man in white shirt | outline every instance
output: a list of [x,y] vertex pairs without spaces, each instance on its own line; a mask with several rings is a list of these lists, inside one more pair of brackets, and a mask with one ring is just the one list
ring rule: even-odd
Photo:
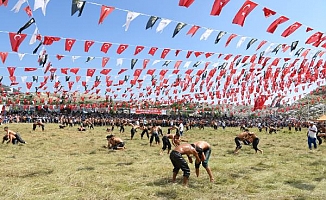
[[184,124],[183,126],[182,120],[179,125],[179,133],[181,137],[183,134],[184,128]]
[[317,128],[314,124],[313,122],[309,122],[308,133],[307,132],[308,142],[308,146],[311,151],[312,147],[312,143],[313,144],[315,149],[317,148],[316,137],[317,139]]

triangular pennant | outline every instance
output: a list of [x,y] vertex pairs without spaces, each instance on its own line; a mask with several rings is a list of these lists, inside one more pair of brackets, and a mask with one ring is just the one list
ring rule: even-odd
[[200,40],[207,40],[209,36],[210,36],[213,31],[212,29],[206,29],[206,31],[201,35]]
[[23,4],[28,0],[18,0],[14,7],[10,10],[15,12],[13,13],[18,13],[22,5]]
[[151,16],[148,21],[146,25],[146,30],[153,27],[157,21],[158,20],[161,18],[156,16]]
[[42,9],[42,12],[45,17],[46,13],[46,7],[50,0],[35,0],[34,7],[34,11],[40,8]]
[[17,33],[18,34],[20,34],[34,23],[35,23],[35,19],[33,18],[32,18],[26,23],[25,24],[25,25],[20,28]]
[[106,57],[102,57],[102,67],[105,67],[108,62],[110,58]]
[[114,7],[110,7],[108,6],[102,5],[101,9],[100,16],[98,23],[98,24],[102,24],[105,18],[116,9]]
[[0,56],[1,60],[3,63],[4,64],[7,58],[8,54],[8,52],[0,52]]
[[28,35],[24,34],[18,34],[10,32],[9,35],[9,37],[11,45],[12,51],[17,52],[18,52],[19,47],[20,45],[26,37]]
[[87,52],[88,52],[90,48],[94,43],[94,41],[91,41],[87,40],[86,42],[85,40],[84,47],[84,51]]
[[156,32],[162,32],[165,27],[171,23],[171,20],[169,19],[162,19],[159,24],[157,28],[156,27]]
[[83,11],[84,7],[86,3],[86,1],[74,0],[72,0],[71,12],[71,16],[73,16],[77,11],[79,12],[78,17],[80,17]]
[[132,59],[131,62],[131,69],[133,69],[138,60],[139,59]]
[[220,31],[215,40],[215,44],[217,44],[220,40],[227,32],[223,31]]
[[181,29],[185,27],[187,24],[183,23],[184,22],[179,22],[176,26],[174,31],[173,34],[172,38],[173,38],[179,33]]
[[125,31],[127,31],[132,20],[133,20],[141,14],[139,13],[128,11],[126,18],[126,23],[121,27],[125,27]]
[[253,38],[248,42],[246,50],[248,50],[251,46],[251,45],[257,41],[257,39],[255,38]]

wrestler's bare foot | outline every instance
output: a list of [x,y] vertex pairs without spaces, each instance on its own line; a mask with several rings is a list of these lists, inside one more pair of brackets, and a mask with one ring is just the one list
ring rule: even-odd
[[209,182],[214,182],[214,178],[213,178],[209,180],[211,181]]

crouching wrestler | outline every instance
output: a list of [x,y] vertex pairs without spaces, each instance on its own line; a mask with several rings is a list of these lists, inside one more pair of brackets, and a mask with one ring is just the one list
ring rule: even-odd
[[115,136],[111,134],[112,135],[108,135],[106,136],[108,143],[108,149],[118,150],[122,150],[125,149],[125,145],[124,141],[120,138],[119,137],[115,137]]
[[20,143],[27,144],[21,137],[20,134],[8,129],[8,127],[4,127],[4,132],[5,130],[6,134],[3,138],[2,144],[3,143],[6,141],[7,141],[7,145],[9,143],[16,144]]
[[236,148],[234,152],[234,154],[237,154],[242,147],[241,142],[241,141],[246,145],[250,145],[252,142],[253,147],[257,154],[257,150],[258,151],[262,153],[264,152],[258,148],[259,140],[259,139],[253,132],[249,132],[248,128],[247,130],[246,128],[245,132],[243,132],[237,135],[236,139],[235,137]]
[[197,150],[198,154],[200,159],[203,160],[202,162],[197,164],[196,162],[195,166],[196,172],[196,176],[199,177],[199,173],[200,163],[204,167],[206,171],[209,176],[210,180],[210,182],[213,182],[214,180],[212,172],[209,166],[208,165],[209,160],[211,153],[211,148],[209,143],[205,141],[200,141],[193,143],[193,144]]
[[188,164],[182,155],[187,155],[189,162],[189,163],[193,163],[193,161],[191,155],[193,155],[196,159],[195,163],[197,164],[201,162],[198,153],[193,145],[185,143],[186,144],[181,144],[174,149],[170,154],[170,159],[174,167],[173,172],[172,182],[175,182],[176,180],[177,175],[180,169],[183,171],[183,184],[184,186],[188,186],[189,179],[190,173],[190,169]]

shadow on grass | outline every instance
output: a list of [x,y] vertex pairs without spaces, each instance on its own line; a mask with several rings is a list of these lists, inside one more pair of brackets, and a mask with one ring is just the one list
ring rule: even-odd
[[157,186],[165,186],[172,185],[172,183],[170,179],[166,178],[161,178],[159,179],[158,179],[153,182],[148,183],[145,185],[150,186],[154,185]]
[[77,169],[77,171],[85,170],[88,171],[94,170],[96,168],[87,166],[86,167],[82,167]]
[[120,166],[131,165],[134,163],[132,162],[127,162],[125,163],[117,163],[116,166]]
[[156,196],[161,197],[165,199],[176,199],[178,196],[177,192],[173,190],[167,189],[168,190],[160,191],[156,192]]
[[291,181],[285,181],[285,184],[287,184],[295,188],[303,190],[312,191],[317,187],[315,185],[303,183],[302,181],[292,180],[294,181],[289,180]]
[[39,176],[46,176],[53,173],[55,171],[52,169],[46,169],[48,170],[43,170],[28,172],[20,175],[20,174],[15,173],[11,174],[7,174],[7,176],[12,177],[27,178]]

